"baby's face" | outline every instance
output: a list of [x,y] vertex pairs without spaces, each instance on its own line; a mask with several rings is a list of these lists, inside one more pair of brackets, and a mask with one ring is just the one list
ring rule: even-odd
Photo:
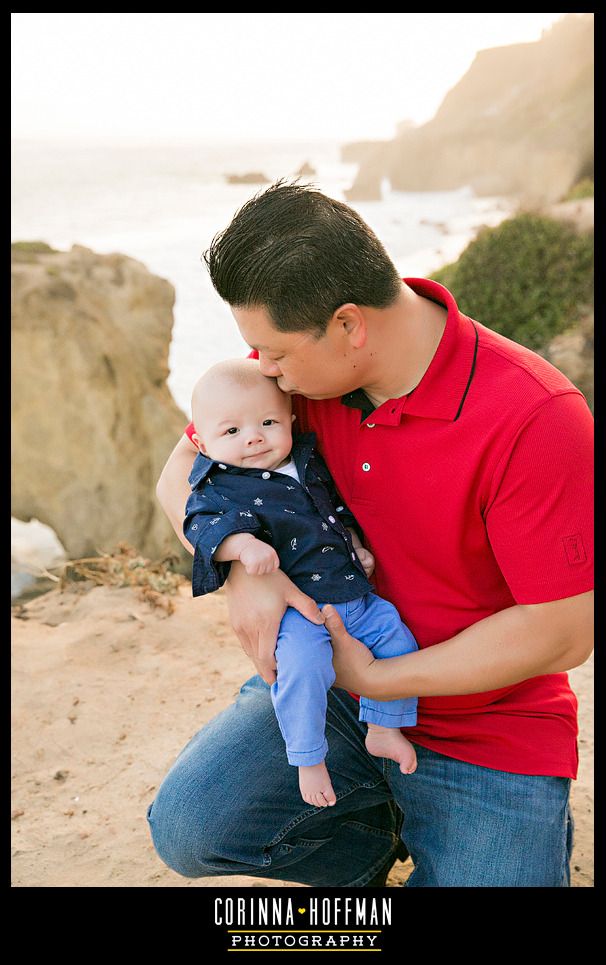
[[211,398],[205,401],[202,412],[194,414],[199,450],[214,460],[245,468],[256,468],[272,470],[284,462],[292,447],[292,420],[290,398],[280,391],[273,380],[267,379],[257,386],[244,388],[230,382],[215,391]]

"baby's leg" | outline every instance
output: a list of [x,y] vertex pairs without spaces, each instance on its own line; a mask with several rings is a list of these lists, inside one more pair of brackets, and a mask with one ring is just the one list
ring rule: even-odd
[[299,785],[303,799],[315,807],[333,806],[336,802],[336,796],[324,761],[328,748],[325,736],[327,692],[335,679],[329,634],[324,626],[311,623],[294,608],[289,607],[282,620],[276,648],[277,678],[271,689],[272,700],[280,729],[285,741],[289,764],[299,767]]
[[[368,732],[365,743],[368,751],[375,756],[388,758],[398,763],[402,773],[411,774],[417,769],[417,756],[413,745],[401,732],[400,727],[416,725],[417,698],[410,698],[388,701],[376,701],[360,697],[360,719],[368,723]],[[411,632],[401,620],[397,610],[392,604],[372,592],[365,596],[365,606],[355,611],[347,623],[348,632],[367,645],[377,659],[401,655],[419,649]]]

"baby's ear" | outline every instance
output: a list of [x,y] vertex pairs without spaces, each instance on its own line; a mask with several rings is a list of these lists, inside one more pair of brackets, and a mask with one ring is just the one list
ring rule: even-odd
[[293,413],[291,416],[291,420],[293,423],[296,419],[296,415]]
[[205,454],[204,446],[198,434],[195,431],[191,436],[192,441],[196,446],[201,453]]

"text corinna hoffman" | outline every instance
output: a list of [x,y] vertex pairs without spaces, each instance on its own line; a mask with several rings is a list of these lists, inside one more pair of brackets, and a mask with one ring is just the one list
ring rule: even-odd
[[214,905],[215,925],[239,926],[244,928],[284,926],[299,930],[327,926],[335,928],[351,926],[383,926],[391,924],[391,898],[349,897],[320,898],[304,897],[304,891],[300,898],[280,897],[268,898],[258,897],[216,898]]

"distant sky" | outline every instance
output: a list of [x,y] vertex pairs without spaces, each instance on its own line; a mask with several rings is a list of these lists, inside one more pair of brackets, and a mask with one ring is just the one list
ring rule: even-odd
[[25,138],[136,137],[221,140],[310,139],[348,140],[393,137],[396,124],[404,119],[423,124],[433,116],[447,92],[469,68],[478,49],[539,40],[542,31],[565,14],[551,13],[172,13],[12,13],[12,136]]

